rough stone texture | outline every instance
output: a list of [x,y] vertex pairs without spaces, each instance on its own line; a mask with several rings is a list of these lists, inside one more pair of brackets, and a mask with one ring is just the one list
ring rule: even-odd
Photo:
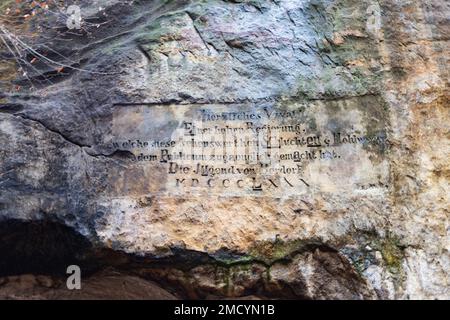
[[140,278],[122,274],[110,270],[93,276],[82,285],[82,290],[77,290],[71,291],[66,289],[65,284],[65,279],[55,278],[48,276],[25,275],[0,278],[0,299],[5,300],[90,300],[142,300],[146,299],[157,300],[172,300],[177,299],[172,294],[159,287],[154,283],[144,280]]
[[[168,283],[192,298],[259,296],[316,299],[449,299],[449,147],[449,2],[441,0],[417,1],[326,0],[232,1],[154,1],[78,1],[85,15],[98,17],[78,34],[64,32],[64,24],[54,17],[35,17],[29,22],[31,31],[39,25],[46,30],[27,39],[28,43],[60,63],[90,71],[67,69],[61,73],[39,61],[29,75],[37,89],[28,91],[29,81],[17,73],[14,83],[22,86],[21,92],[11,92],[11,78],[1,75],[3,91],[0,104],[0,217],[4,224],[12,219],[25,221],[52,220],[75,229],[94,247],[125,252],[139,261],[119,263],[121,268],[131,269],[145,277]],[[294,109],[300,104],[310,108],[309,120],[328,126],[333,122],[359,125],[362,132],[383,135],[387,142],[386,149],[344,149],[345,160],[324,166],[310,163],[311,178],[319,186],[289,196],[210,194],[205,191],[173,195],[160,189],[169,181],[165,171],[131,162],[132,152],[113,147],[118,130],[122,134],[155,128],[159,120],[145,118],[144,111],[153,106],[166,110],[213,108],[260,109],[264,107]],[[11,59],[0,62],[0,70],[11,70]],[[44,21],[51,26],[61,26],[59,35],[45,28]],[[46,44],[69,60],[42,46],[45,37],[52,39]],[[52,82],[38,81],[43,73]],[[97,13],[98,5],[104,8],[105,15]]]

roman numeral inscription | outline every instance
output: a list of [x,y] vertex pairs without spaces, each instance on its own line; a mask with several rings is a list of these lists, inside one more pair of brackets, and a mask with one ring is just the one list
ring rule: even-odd
[[226,196],[255,195],[285,197],[314,192],[344,192],[348,190],[362,189],[369,185],[375,188],[386,188],[389,169],[387,158],[389,146],[387,121],[377,97],[365,97],[334,101],[319,101],[304,103],[285,101],[267,104],[254,104],[149,105],[117,106],[114,114],[111,139],[105,142],[115,151],[126,151],[133,155],[129,158],[134,172],[130,174],[130,179],[145,179],[150,192],[162,192],[170,194],[214,194]]

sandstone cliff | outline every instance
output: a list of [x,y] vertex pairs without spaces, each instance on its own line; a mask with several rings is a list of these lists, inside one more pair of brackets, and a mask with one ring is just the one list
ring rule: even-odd
[[[198,298],[255,296],[315,299],[449,299],[449,193],[450,166],[449,61],[450,6],[448,1],[330,0],[87,1],[77,1],[83,17],[82,29],[66,30],[66,16],[42,12],[25,18],[6,2],[1,9],[12,8],[1,23],[3,41],[0,66],[0,272],[5,277],[17,274],[60,275],[68,264],[78,264],[91,275],[109,267],[142,279],[156,281],[180,297]],[[294,129],[293,135],[282,135],[288,146],[300,146],[297,154],[290,149],[278,157],[285,163],[260,182],[255,179],[257,165],[246,167],[209,161],[202,175],[196,174],[194,166],[183,165],[165,154],[186,120],[201,114],[212,130],[256,130],[266,113],[275,114],[274,127]],[[172,296],[163,292],[158,298]]]

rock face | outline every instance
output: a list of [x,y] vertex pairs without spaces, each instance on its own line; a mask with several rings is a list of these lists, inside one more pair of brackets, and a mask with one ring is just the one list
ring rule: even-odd
[[[259,296],[310,299],[449,299],[449,185],[450,173],[449,57],[450,7],[447,1],[298,0],[250,1],[101,1],[78,1],[84,21],[82,29],[69,32],[60,16],[36,16],[19,26],[5,20],[1,33],[6,43],[17,44],[28,62],[17,75],[12,53],[3,46],[0,111],[0,231],[3,274],[64,272],[63,265],[73,261],[94,271],[110,265],[146,279],[157,280],[191,298]],[[25,271],[14,267],[34,260],[36,266]],[[61,256],[58,268],[42,267]],[[22,30],[16,37],[6,31]]]
[[64,280],[47,276],[36,276],[29,274],[0,278],[1,287],[0,292],[0,299],[5,300],[53,300],[57,299],[64,300],[97,300],[101,299],[114,300],[138,300],[142,299],[161,300],[172,300],[177,299],[172,294],[160,288],[155,284],[137,277],[122,274],[110,270],[109,272],[103,272],[90,277],[85,283],[81,291],[67,291]]

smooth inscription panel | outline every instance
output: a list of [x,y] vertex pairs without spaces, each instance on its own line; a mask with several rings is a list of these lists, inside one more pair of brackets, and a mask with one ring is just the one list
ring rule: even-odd
[[359,191],[387,187],[389,168],[387,158],[389,147],[386,111],[374,96],[337,101],[320,101],[309,103],[282,101],[276,103],[242,104],[149,105],[118,106],[114,113],[112,133],[105,143],[110,143],[114,149],[131,153],[130,168],[124,168],[122,181],[145,179],[139,185],[151,194],[156,192],[175,195],[194,194],[212,194],[222,196],[260,195],[274,197],[288,197],[307,193]]

